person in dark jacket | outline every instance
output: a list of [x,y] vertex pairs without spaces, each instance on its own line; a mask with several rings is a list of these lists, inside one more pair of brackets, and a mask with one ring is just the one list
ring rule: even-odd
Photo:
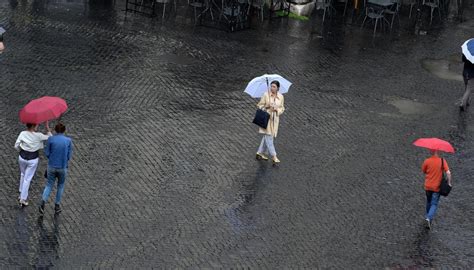
[[461,101],[460,108],[461,110],[465,110],[468,105],[469,107],[470,103],[470,95],[472,86],[472,82],[471,84],[469,84],[469,80],[474,79],[474,64],[466,58],[463,53],[462,58],[463,63],[464,61],[463,76],[463,77],[465,85],[465,92],[463,96]]
[[474,78],[474,63],[470,62],[463,54],[462,56],[462,60],[464,64],[463,74],[464,82],[467,86],[469,80]]

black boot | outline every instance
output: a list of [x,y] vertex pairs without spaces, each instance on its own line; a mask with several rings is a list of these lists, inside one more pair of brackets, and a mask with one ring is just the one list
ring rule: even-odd
[[40,215],[43,215],[44,213],[45,201],[42,200],[38,208],[39,210]]
[[55,204],[55,214],[59,214],[61,211],[60,205],[59,204]]

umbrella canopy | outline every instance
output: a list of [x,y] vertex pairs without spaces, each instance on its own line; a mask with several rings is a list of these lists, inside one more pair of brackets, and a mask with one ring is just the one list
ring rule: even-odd
[[292,83],[286,79],[279,75],[275,74],[265,74],[255,78],[250,81],[247,86],[244,92],[248,94],[254,98],[259,98],[263,96],[265,92],[269,91],[270,83],[273,81],[277,81],[280,83],[280,87],[279,92],[282,94],[287,93]]
[[20,110],[19,116],[22,123],[29,123],[38,124],[50,120],[58,118],[63,113],[67,110],[68,106],[64,100],[58,97],[52,97],[47,96],[37,99],[31,101]]
[[474,64],[474,38],[473,38],[463,42],[465,43],[461,46],[463,54],[470,62]]
[[455,151],[453,147],[449,142],[436,138],[421,138],[416,140],[413,144],[414,145],[420,147],[426,148],[432,150],[437,150],[450,153],[454,153]]

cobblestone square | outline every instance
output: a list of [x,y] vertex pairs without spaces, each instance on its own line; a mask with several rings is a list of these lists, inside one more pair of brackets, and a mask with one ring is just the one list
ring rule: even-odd
[[[460,114],[456,103],[463,93],[463,84],[458,76],[440,76],[429,63],[449,63],[449,69],[461,71],[461,43],[474,36],[474,15],[461,23],[448,22],[436,23],[427,35],[414,35],[404,27],[394,34],[384,33],[372,39],[372,30],[339,23],[324,29],[312,20],[304,22],[286,18],[264,21],[262,26],[233,33],[193,25],[193,14],[184,0],[165,20],[124,13],[125,1],[72,1],[0,0],[0,25],[6,29],[5,50],[0,56],[1,167],[0,180],[0,268],[111,269],[169,268],[336,269],[400,269],[451,268],[472,269],[474,265],[473,195],[474,155],[474,120],[472,110]],[[62,118],[75,144],[62,204],[63,212],[55,217],[51,198],[42,220],[37,208],[45,182],[43,175],[47,162],[43,154],[30,188],[30,206],[20,210],[16,201],[19,180],[18,155],[13,146],[18,133],[25,128],[18,120],[18,112],[28,101],[45,95],[63,97],[70,108]],[[278,73],[293,82],[290,92],[285,95],[286,112],[281,117],[276,147],[282,163],[275,168],[268,162],[255,160],[255,153],[261,138],[252,122],[257,101],[243,93],[248,81],[265,73]],[[421,164],[428,153],[411,145],[418,137],[438,137],[448,139],[458,151],[446,156],[454,178],[454,189],[450,196],[442,199],[433,230],[427,231],[423,226],[424,196]],[[401,20],[406,22],[408,16],[402,13]]]

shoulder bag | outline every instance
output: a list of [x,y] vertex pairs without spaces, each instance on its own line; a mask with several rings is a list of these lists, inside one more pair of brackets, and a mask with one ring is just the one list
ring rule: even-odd
[[257,109],[255,116],[253,120],[253,123],[264,129],[267,129],[268,124],[270,116],[271,115],[267,112],[261,109]]
[[441,171],[442,169],[442,177],[440,186],[440,190],[439,192],[441,196],[448,196],[452,188],[448,183],[448,181],[447,181],[444,169],[444,160],[442,157]]

